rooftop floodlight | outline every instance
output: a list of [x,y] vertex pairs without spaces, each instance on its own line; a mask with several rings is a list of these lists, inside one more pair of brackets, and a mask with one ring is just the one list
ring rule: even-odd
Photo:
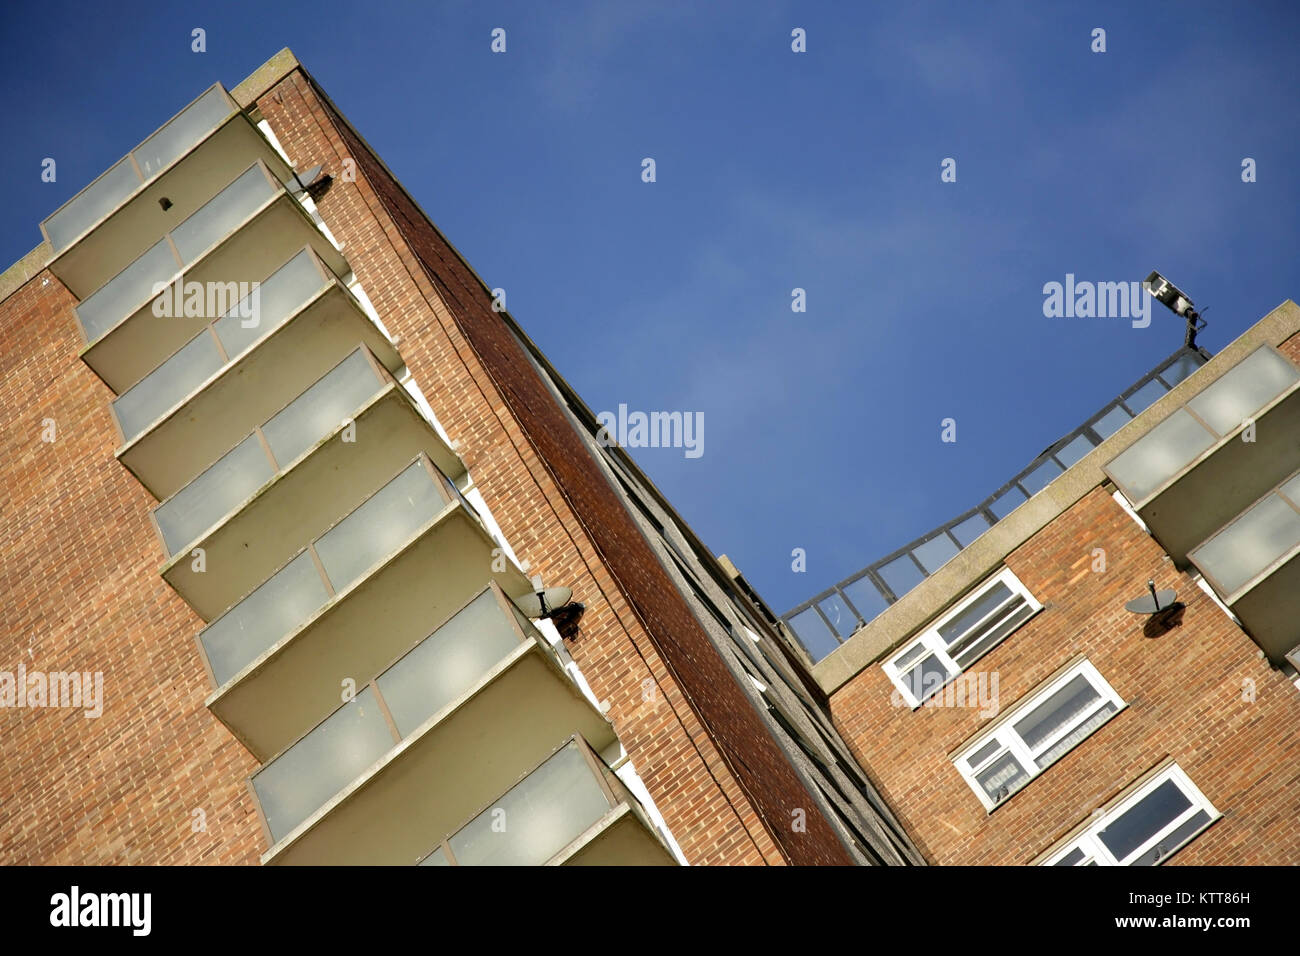
[[1187,330],[1185,342],[1186,346],[1194,346],[1196,333],[1205,327],[1205,323],[1187,295],[1156,271],[1152,271],[1144,282],[1144,286],[1151,295],[1176,314],[1185,319],[1187,323]]

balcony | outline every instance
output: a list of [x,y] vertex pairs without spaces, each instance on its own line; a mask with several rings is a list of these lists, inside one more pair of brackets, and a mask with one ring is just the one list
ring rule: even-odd
[[[125,442],[116,456],[158,500],[169,498],[247,436],[253,429],[331,369],[362,343],[391,371],[400,368],[403,362],[387,336],[368,318],[351,294],[311,251],[304,249],[259,287],[260,309],[246,300],[207,327],[113,403]],[[254,321],[242,317],[255,310]]]
[[1231,609],[1274,664],[1281,665],[1300,640],[1300,472],[1283,482],[1207,541],[1191,552],[1190,559],[1223,602]]
[[240,298],[239,285],[265,282],[270,271],[309,245],[333,275],[344,276],[350,267],[299,204],[260,163],[250,167],[173,230],[77,305],[75,312],[88,343],[80,357],[119,395],[129,389],[169,356],[222,315]]
[[485,808],[420,861],[421,866],[464,865],[513,866],[566,865],[676,865],[676,861],[626,786],[580,736],[575,735],[501,797]]
[[[160,573],[196,610],[218,612],[265,580],[311,540],[321,535],[340,517],[374,492],[419,453],[427,455],[436,469],[455,482],[465,476],[464,466],[380,362],[365,347],[360,347],[152,512],[169,559]],[[195,572],[190,554],[198,547],[205,555],[204,571]]]
[[[512,599],[532,591],[528,578],[506,557],[470,506],[439,480],[429,481],[429,462],[422,458],[200,632],[198,642],[216,689],[206,704],[260,760],[278,752],[337,705],[341,676],[364,681],[428,633],[430,622],[447,617],[492,580]],[[356,540],[373,534],[374,540]]]
[[[220,84],[213,86],[129,154],[41,223],[55,255],[48,268],[80,299],[84,299],[156,243],[179,222],[188,217],[255,160],[262,162],[280,183],[289,180],[293,172]],[[163,198],[171,205],[163,209]]]
[[1180,568],[1186,569],[1190,551],[1262,496],[1283,476],[1300,469],[1300,373],[1283,355],[1268,345],[1256,350],[1117,456],[1103,469]]
[[321,722],[254,774],[251,781],[272,845],[262,862],[281,864],[409,864],[455,828],[552,753],[556,741],[578,732],[600,751],[616,743],[612,727],[569,679],[553,649],[494,584],[490,586]]

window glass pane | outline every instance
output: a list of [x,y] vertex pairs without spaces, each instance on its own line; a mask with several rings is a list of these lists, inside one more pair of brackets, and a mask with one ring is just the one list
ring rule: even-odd
[[180,268],[167,240],[163,239],[76,306],[76,313],[89,342],[93,342],[118,323],[152,300],[154,285],[171,281]]
[[169,555],[195,539],[246,500],[273,475],[271,464],[256,434],[247,438],[156,509],[154,513]]
[[221,312],[222,317],[214,323],[214,330],[232,360],[245,351],[257,340],[279,326],[293,314],[314,294],[325,286],[325,280],[308,251],[303,250],[282,266],[244,299],[239,298],[238,283],[227,283],[230,308]]
[[1166,780],[1117,818],[1112,820],[1098,833],[1098,837],[1117,860],[1121,861],[1189,808],[1191,804],[1187,797],[1173,780]]
[[420,866],[449,866],[451,865],[441,847],[440,846],[419,863]]
[[377,683],[400,734],[405,738],[425,721],[474,686],[488,670],[519,646],[520,641],[510,621],[498,606],[493,592],[485,591],[469,605],[440,627],[379,677]]
[[905,669],[910,665],[921,658],[927,651],[927,646],[923,641],[918,641],[893,661],[894,666],[901,671]]
[[1085,857],[1084,852],[1080,849],[1076,847],[1053,864],[1055,866],[1077,866]]
[[847,639],[856,629],[856,617],[838,594],[833,594],[819,602],[819,607],[841,639]]
[[253,166],[173,230],[172,238],[183,261],[189,264],[224,238],[259,206],[276,192],[259,165]]
[[135,150],[133,154],[146,180],[155,175],[190,149],[232,111],[222,90],[215,87],[203,95]]
[[990,758],[993,754],[997,752],[1001,746],[1001,742],[995,739],[987,743],[970,755],[967,759],[968,766],[972,768],[976,768]]
[[224,363],[215,342],[206,329],[194,338],[134,386],[115,399],[112,406],[127,441],[132,440],[165,413],[187,397],[209,378],[223,367]]
[[1055,457],[1068,469],[1092,451],[1094,447],[1090,438],[1084,434],[1079,434],[1055,453]]
[[802,644],[814,661],[819,661],[837,648],[839,644],[815,608],[809,608],[791,617],[788,623]]
[[1289,499],[1292,504],[1300,508],[1300,474],[1298,474],[1287,481],[1280,486],[1280,492]]
[[1035,494],[1043,489],[1054,479],[1062,473],[1062,467],[1050,458],[1045,460],[1032,471],[1023,477],[1019,479],[1019,483],[1031,494]]
[[868,622],[872,620],[889,606],[887,601],[868,577],[862,576],[841,588],[851,603],[863,620]]
[[943,663],[932,653],[909,672],[901,676],[901,681],[910,691],[917,700],[923,701],[932,694],[941,689],[948,681],[949,675]]
[[53,248],[56,252],[61,250],[123,202],[141,184],[129,157],[118,162],[103,175],[47,220],[45,226]]
[[1166,389],[1163,383],[1158,379],[1153,379],[1142,386],[1124,400],[1125,406],[1132,412],[1135,417],[1151,405],[1166,393]]
[[950,529],[951,533],[963,547],[968,546],[988,529],[991,525],[988,518],[980,511]]
[[912,549],[913,554],[926,570],[931,574],[958,553],[958,547],[946,534],[942,534]]
[[1141,502],[1216,442],[1215,437],[1184,409],[1179,409],[1132,445],[1110,463],[1108,469],[1130,502]]
[[253,784],[274,839],[279,840],[356,779],[394,746],[393,737],[370,688],[366,687],[359,694],[253,776]]
[[265,582],[201,631],[200,638],[218,687],[223,685],[262,653],[303,624],[323,606],[330,597],[309,552],[303,552]]
[[879,573],[881,577],[896,596],[900,598],[923,580],[925,576],[908,555],[904,555],[879,569]]
[[989,510],[1000,520],[1004,518],[1028,499],[1024,493],[1018,486],[1012,486],[1005,491],[989,506]]
[[569,744],[499,799],[494,806],[484,811],[449,840],[451,849],[460,865],[541,865],[579,836],[609,810],[609,803],[575,744]]
[[342,591],[369,569],[408,541],[412,534],[441,510],[443,502],[436,485],[421,461],[417,461],[346,517],[317,541],[316,551],[335,590]]
[[357,350],[295,399],[268,421],[262,429],[280,468],[285,468],[337,427],[381,388],[382,384],[363,353]]
[[1282,498],[1276,495],[1268,495],[1195,551],[1196,564],[1209,574],[1228,596],[1248,583],[1260,573],[1300,544],[1300,515]]
[[975,600],[950,620],[938,628],[938,632],[947,644],[951,645],[979,622],[1012,597],[1012,591],[1001,581],[996,581]]
[[1154,865],[1165,859],[1176,850],[1186,841],[1210,823],[1210,816],[1203,811],[1199,811],[1171,832],[1163,837],[1152,847],[1130,862],[1129,866],[1149,866]]
[[1014,729],[1031,751],[1036,751],[1043,742],[1083,716],[1097,705],[1102,698],[1084,674],[1078,674],[1014,725]]
[[1221,435],[1226,435],[1300,378],[1300,373],[1288,360],[1266,347],[1261,347],[1188,402],[1188,407]]
[[995,804],[1005,799],[1029,781],[1029,775],[1021,765],[1014,755],[1008,752],[995,760],[987,767],[976,774],[976,779],[991,801]]
[[1106,701],[1101,707],[1074,729],[1062,737],[1046,751],[1037,758],[1036,763],[1040,769],[1047,767],[1081,741],[1085,739],[1110,717],[1118,709],[1112,701]]

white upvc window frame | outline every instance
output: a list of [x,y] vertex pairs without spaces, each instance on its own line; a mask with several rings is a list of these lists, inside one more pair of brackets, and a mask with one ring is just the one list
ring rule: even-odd
[[[1005,640],[1041,610],[1042,606],[1010,569],[1005,567],[985,580],[970,593],[884,661],[881,666],[902,697],[914,711],[977,661]],[[947,653],[949,646],[940,633],[940,629],[982,598],[1000,583],[1012,592],[1013,597],[977,621],[966,633],[974,630],[992,620],[1014,603],[1016,597],[1022,598],[1030,611],[1015,626],[962,665]],[[948,674],[941,684],[926,689],[922,697],[915,695],[910,684],[905,678],[918,664],[932,656]],[[910,658],[903,667],[897,663]]]
[[[1209,817],[1203,825],[1166,850],[1155,864],[1163,864],[1181,849],[1204,833],[1221,815],[1177,764],[1173,763],[1153,775],[1124,796],[1082,832],[1064,841],[1042,858],[1040,865],[1051,866],[1078,849],[1084,856],[1072,865],[1123,866],[1142,856],[1198,813],[1203,812]],[[1173,781],[1189,802],[1190,806],[1122,859],[1117,859],[1098,835],[1156,789],[1168,781]]]
[[[1001,715],[994,725],[960,748],[951,758],[956,768],[989,813],[1004,804],[1044,772],[1125,709],[1126,703],[1089,660],[1080,659],[1032,691]],[[1084,677],[1100,697],[1097,703],[1083,718],[1074,720],[1032,749],[1014,726],[1079,676]],[[990,797],[978,778],[979,771],[1008,754],[1012,755],[1029,777],[1019,787],[996,800]],[[1040,766],[1038,761],[1062,740],[1099,714],[1108,702],[1116,708],[1085,736],[1057,755],[1051,762]],[[982,757],[972,765],[971,756]]]

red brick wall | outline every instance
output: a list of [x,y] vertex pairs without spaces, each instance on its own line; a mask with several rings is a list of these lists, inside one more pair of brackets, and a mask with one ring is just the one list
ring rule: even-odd
[[[555,402],[477,280],[301,72],[293,72],[257,102],[291,159],[301,167],[323,162],[336,181],[319,202],[322,215],[341,242],[373,304],[395,336],[420,387],[465,458],[513,549],[549,582],[569,585],[588,608],[572,653],[599,698],[610,702],[609,717],[691,863],[844,863],[849,858],[715,651],[665,574],[639,531]],[[790,825],[794,807],[808,810],[807,832],[794,833]],[[342,159],[356,160],[358,182],[341,182]]]
[[[1173,864],[1279,864],[1300,862],[1300,690],[1262,659],[1257,647],[1162,551],[1100,487],[1011,554],[1006,563],[1046,608],[973,667],[971,672],[998,672],[1001,707],[1009,706],[1082,651],[1129,706],[993,812],[988,813],[947,756],[985,724],[977,708],[893,708],[890,702],[892,685],[877,663],[863,671],[832,696],[832,712],[842,734],[874,777],[927,858],[938,864],[1006,864],[1027,863],[1167,756],[1173,758],[1224,817],[1170,859]],[[1149,578],[1160,588],[1173,587],[1187,607],[1181,626],[1157,639],[1143,636],[1143,619],[1124,610],[1124,602],[1142,592]],[[1106,571],[1093,572],[1093,549],[1106,549]],[[1253,680],[1256,700],[1243,701],[1243,682]]]
[[[71,308],[75,301],[54,276],[43,271],[0,304],[0,404],[6,415],[0,469],[0,671],[15,672],[21,660],[29,671],[103,671],[105,707],[101,718],[87,719],[81,710],[0,708],[0,864],[255,863],[261,848],[260,826],[244,781],[256,763],[202,704],[210,686],[192,640],[202,622],[156,573],[164,557],[147,513],[154,500],[113,457],[117,440],[108,405],[113,395],[77,357],[82,342]],[[55,421],[55,442],[42,442],[42,421]],[[204,811],[206,830],[194,833],[195,809]]]

